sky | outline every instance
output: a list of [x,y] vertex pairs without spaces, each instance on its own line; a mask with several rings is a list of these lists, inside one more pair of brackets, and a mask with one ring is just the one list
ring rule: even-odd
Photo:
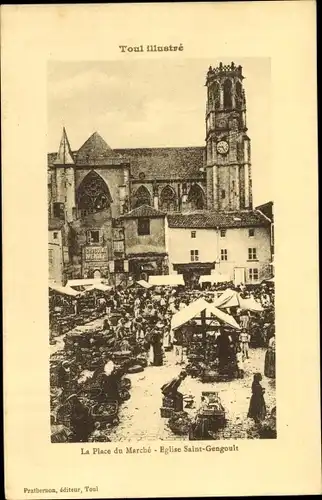
[[198,59],[167,60],[163,59],[141,59],[118,61],[51,62],[48,66],[47,92],[48,134],[48,152],[54,152],[58,150],[63,125],[65,126],[72,150],[78,150],[92,133],[97,131],[112,148],[205,146],[206,75],[209,65],[217,66],[221,60],[224,64],[233,61],[237,65],[243,65],[244,87],[246,93],[248,134],[251,140],[253,185],[253,201],[255,206],[273,199],[271,172],[271,71],[269,58],[262,58]]

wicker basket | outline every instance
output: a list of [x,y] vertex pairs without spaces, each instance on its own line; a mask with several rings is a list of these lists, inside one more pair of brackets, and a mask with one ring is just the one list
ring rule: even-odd
[[175,414],[172,419],[171,417],[168,423],[169,427],[174,434],[181,435],[185,435],[189,434],[190,429],[191,425],[191,420],[187,415],[183,415],[179,418]]
[[120,384],[120,388],[123,389],[130,390],[132,385],[131,380],[129,378],[125,377],[121,379]]
[[161,406],[160,411],[161,418],[169,418],[173,417],[174,411],[174,409],[172,408],[162,407]]
[[[99,403],[94,405],[91,410],[91,413],[94,419],[102,423],[107,423],[112,422],[117,419],[118,421],[118,402],[116,401],[111,401],[107,403]],[[111,412],[107,413],[99,413],[98,410],[102,405],[106,406],[108,404],[111,408]]]

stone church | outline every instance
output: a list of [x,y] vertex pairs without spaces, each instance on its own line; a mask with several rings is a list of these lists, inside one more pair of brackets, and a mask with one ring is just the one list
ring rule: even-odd
[[[241,66],[219,64],[218,68],[209,68],[206,77],[207,96],[205,121],[206,125],[206,145],[200,147],[112,149],[96,131],[77,151],[72,150],[64,128],[58,152],[48,154],[48,200],[49,226],[60,220],[65,227],[63,267],[65,278],[106,277],[113,283],[132,275],[135,280],[150,274],[167,274],[169,261],[167,235],[168,218],[177,214],[182,217],[197,212],[202,217],[210,213],[243,213],[242,219],[247,226],[247,213],[253,221],[251,157],[250,140],[247,134],[246,103]],[[258,224],[267,227],[269,223],[267,217],[256,214]]]

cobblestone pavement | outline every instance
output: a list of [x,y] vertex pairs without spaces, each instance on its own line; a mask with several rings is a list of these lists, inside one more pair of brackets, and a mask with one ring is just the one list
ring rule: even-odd
[[[180,436],[174,435],[167,425],[167,419],[161,418],[160,409],[162,397],[160,387],[180,372],[181,367],[175,364],[174,352],[166,353],[166,358],[164,366],[158,367],[149,366],[142,373],[128,375],[132,380],[131,399],[122,405],[119,413],[120,423],[110,431],[109,436],[112,441],[171,440],[187,440],[189,436]],[[247,415],[251,393],[251,386],[254,371],[263,373],[264,365],[265,349],[250,349],[250,359],[245,361],[245,377],[228,382],[212,383],[202,383],[198,380],[187,377],[180,387],[180,391],[184,394],[191,394],[195,396],[196,406],[199,406],[202,391],[217,391],[225,408],[227,421],[226,427],[217,433],[216,438],[221,439],[251,439],[258,438],[257,429],[252,420],[248,419]],[[275,406],[275,380],[268,379],[263,375],[262,387],[266,388],[265,399],[268,412]],[[187,410],[191,415],[195,414],[196,409]]]

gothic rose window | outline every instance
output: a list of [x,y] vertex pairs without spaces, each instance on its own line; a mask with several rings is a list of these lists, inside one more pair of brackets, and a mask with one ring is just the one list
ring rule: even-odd
[[93,213],[109,208],[112,201],[110,193],[107,185],[103,179],[95,172],[91,171],[84,179],[78,189],[77,195],[78,201],[78,209],[81,213],[82,217],[90,213]]
[[200,210],[204,209],[205,205],[204,195],[202,189],[199,185],[195,184],[190,188],[187,201],[190,206],[191,209]]
[[151,196],[148,190],[145,186],[140,186],[134,194],[133,199],[133,208],[137,208],[143,205],[147,205],[151,206]]
[[162,190],[161,192],[160,201],[160,209],[166,211],[175,211],[177,203],[175,202],[177,201],[175,192],[173,188],[169,186],[165,186]]

